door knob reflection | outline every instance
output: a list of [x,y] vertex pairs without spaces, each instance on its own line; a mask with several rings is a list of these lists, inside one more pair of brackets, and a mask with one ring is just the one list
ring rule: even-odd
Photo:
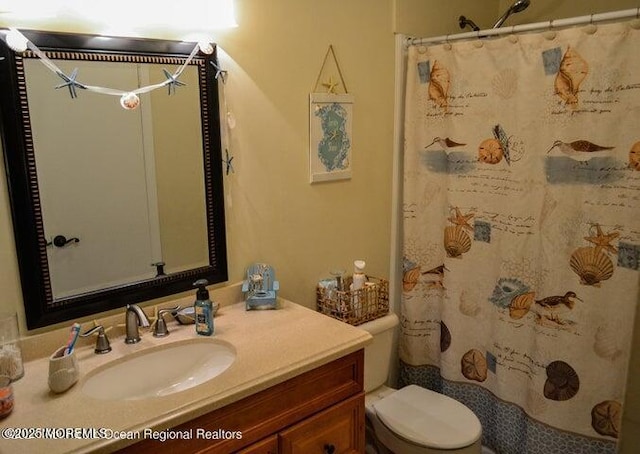
[[81,240],[78,240],[80,239],[75,237],[67,239],[64,235],[58,235],[54,237],[52,241],[47,243],[47,247],[53,245],[57,247],[64,247],[71,243],[77,243]]

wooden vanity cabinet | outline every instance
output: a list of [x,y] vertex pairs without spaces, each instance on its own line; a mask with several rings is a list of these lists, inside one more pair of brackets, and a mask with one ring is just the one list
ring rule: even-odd
[[361,422],[364,418],[364,396],[359,394],[286,429],[279,433],[266,438],[240,451],[239,454],[325,454],[358,453],[363,452],[363,445],[359,431],[361,430]]
[[[193,438],[165,441],[145,440],[123,449],[123,453],[153,453],[162,452],[214,454],[234,453],[251,454],[325,454],[364,453],[364,429],[365,425],[363,379],[364,351],[360,350],[231,404],[196,418],[172,429],[176,431],[191,431]],[[242,432],[242,438],[219,440],[207,440],[196,436],[198,430],[214,432],[221,430]]]
[[272,435],[263,440],[257,442],[238,452],[237,454],[278,454],[278,435]]
[[279,442],[280,454],[308,454],[312,453],[327,454],[354,453],[363,452],[364,443],[360,438],[360,431],[364,423],[364,395],[360,394],[338,404],[295,425],[279,433]]

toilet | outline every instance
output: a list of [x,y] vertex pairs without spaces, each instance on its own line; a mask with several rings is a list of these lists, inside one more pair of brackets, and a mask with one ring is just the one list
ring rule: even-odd
[[367,420],[366,454],[433,454],[437,453],[456,454],[478,454],[482,452],[481,440],[482,430],[480,422],[474,413],[466,406],[452,398],[416,385],[410,385],[398,390],[385,386],[391,361],[394,331],[398,323],[398,317],[391,313],[385,316],[357,326],[373,335],[373,342],[365,348],[364,381],[365,395],[365,408]]

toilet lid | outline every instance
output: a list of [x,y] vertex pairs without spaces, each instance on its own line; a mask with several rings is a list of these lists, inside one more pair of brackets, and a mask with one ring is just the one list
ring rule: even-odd
[[379,419],[390,429],[402,438],[419,445],[442,449],[455,449],[469,446],[478,440],[481,435],[481,424],[477,417],[470,409],[459,402],[446,396],[415,385],[409,385],[378,401],[373,404],[374,408]]

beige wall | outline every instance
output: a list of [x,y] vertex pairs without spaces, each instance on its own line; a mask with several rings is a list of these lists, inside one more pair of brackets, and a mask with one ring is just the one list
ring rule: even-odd
[[[347,2],[335,0],[321,2],[292,0],[270,2],[244,0],[236,2],[239,27],[217,40],[225,54],[221,63],[231,72],[226,86],[227,108],[235,115],[236,125],[230,135],[235,173],[225,180],[228,244],[231,281],[241,279],[247,266],[254,261],[264,261],[274,265],[284,296],[312,308],[315,303],[315,283],[334,267],[350,268],[354,258],[365,258],[370,274],[387,277],[389,265],[389,248],[393,111],[393,36],[390,17],[390,2],[360,0]],[[353,116],[352,180],[309,185],[308,124],[308,100],[330,43],[334,49],[349,91],[356,97]]]
[[[459,33],[463,32],[458,26],[458,18],[462,15],[472,20],[481,28],[488,28],[495,22],[498,11],[499,0],[484,0],[480,1],[466,0],[394,0],[394,28],[396,32],[416,37],[428,37]],[[468,27],[465,31],[471,31]]]

